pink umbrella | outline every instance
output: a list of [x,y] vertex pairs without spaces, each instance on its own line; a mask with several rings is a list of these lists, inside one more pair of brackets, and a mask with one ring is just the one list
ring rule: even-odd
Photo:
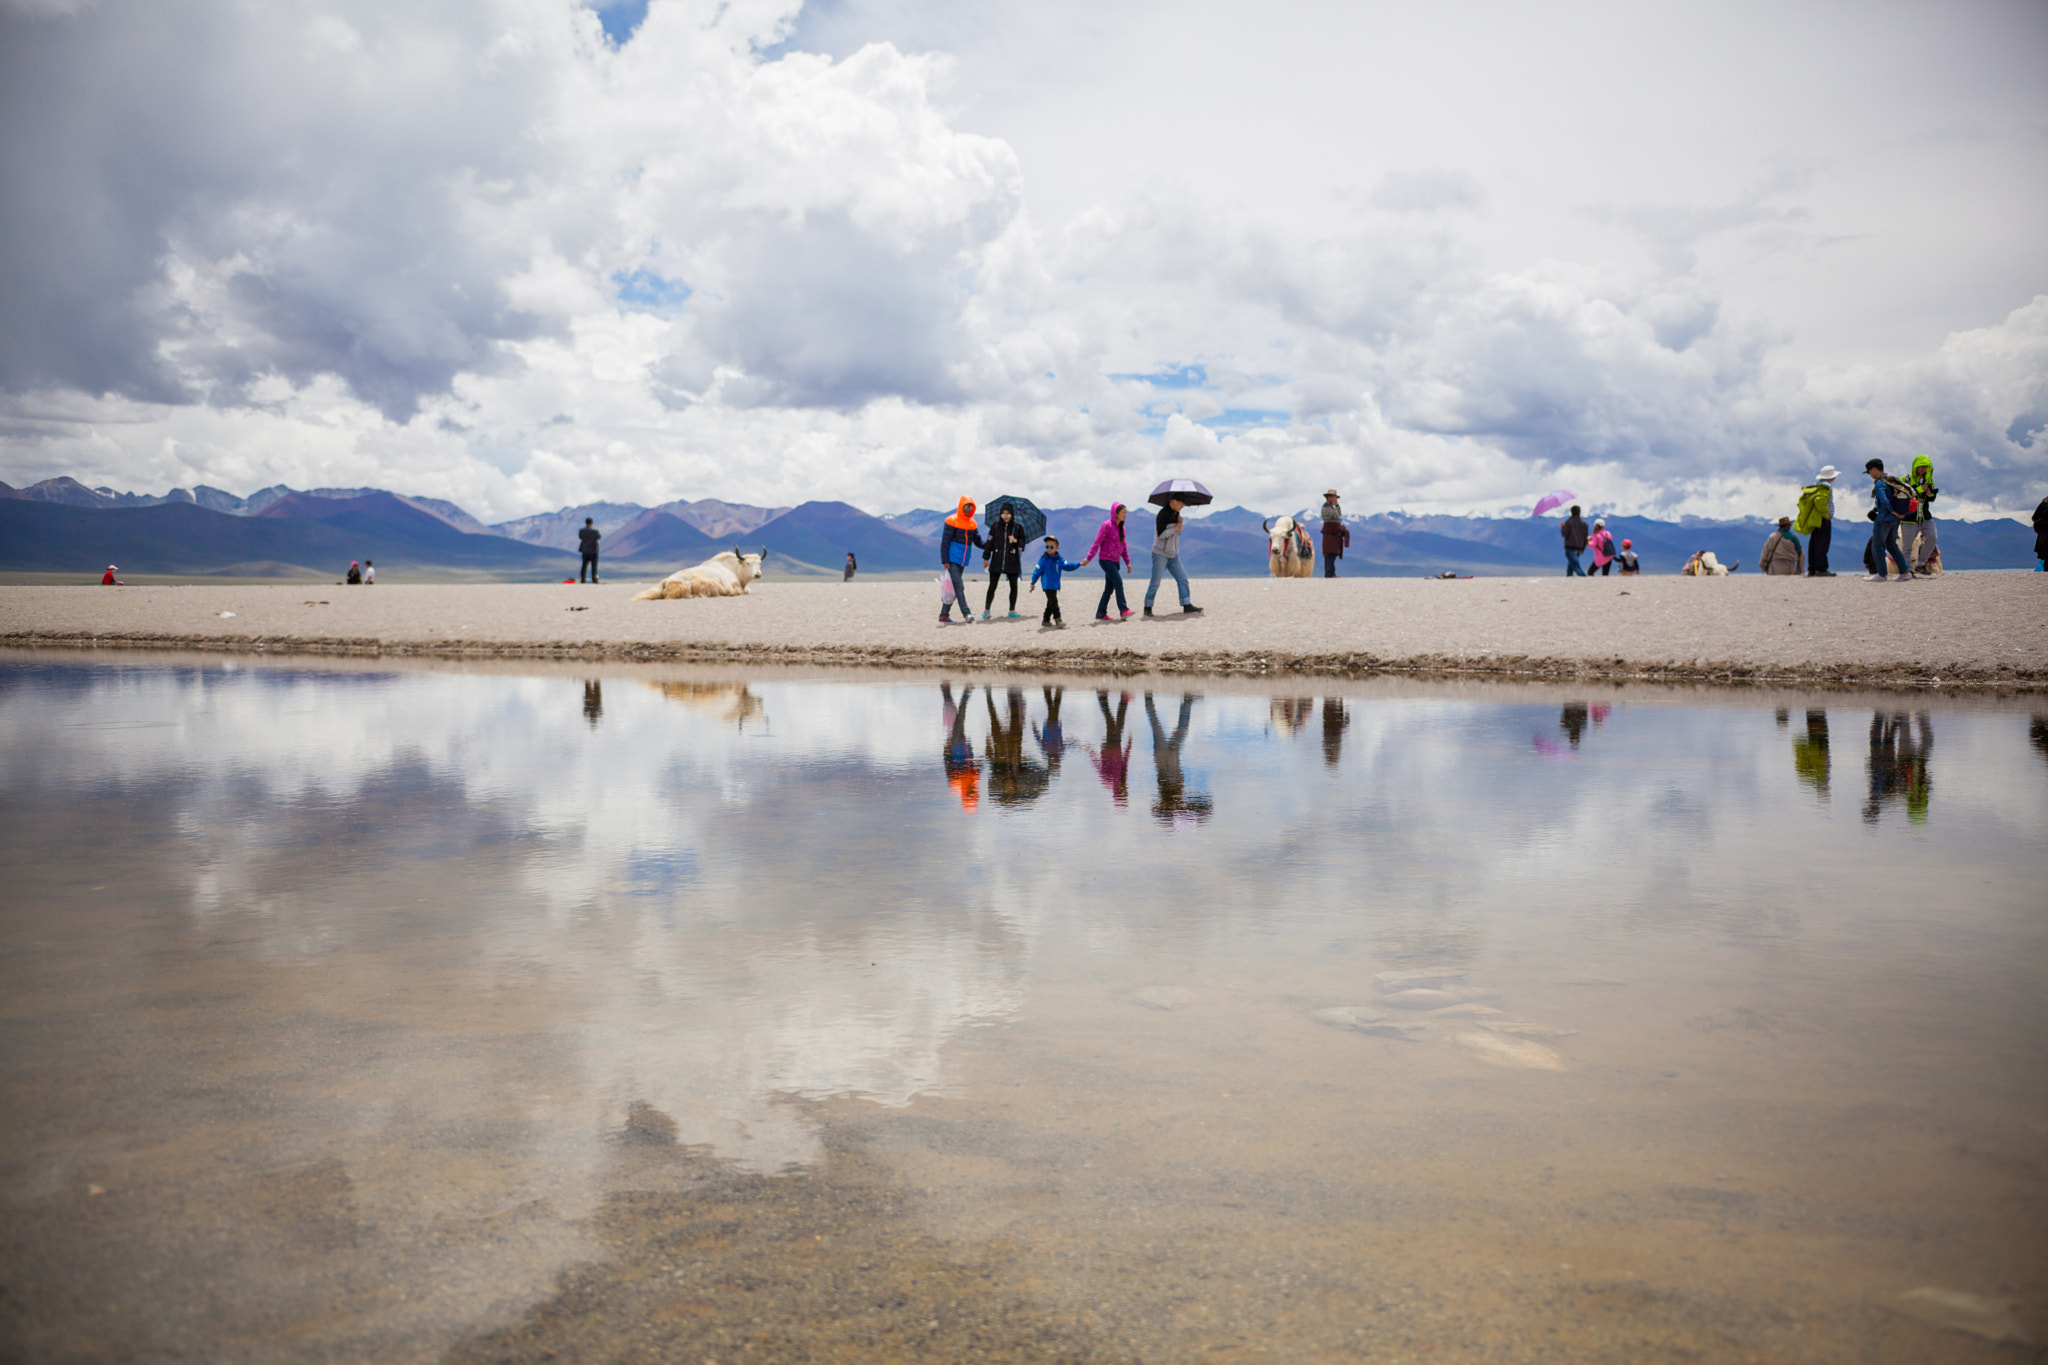
[[1539,499],[1532,510],[1531,516],[1539,516],[1558,507],[1571,503],[1579,495],[1569,490],[1557,490]]

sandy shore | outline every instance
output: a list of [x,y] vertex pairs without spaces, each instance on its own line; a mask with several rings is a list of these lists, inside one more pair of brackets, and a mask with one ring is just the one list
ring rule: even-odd
[[1090,619],[1100,578],[1076,574],[1063,597],[1070,629],[1041,630],[1042,597],[1025,595],[1022,619],[939,627],[935,591],[924,583],[761,582],[743,599],[632,602],[640,583],[566,585],[47,587],[0,587],[0,645],[111,647],[462,657],[765,661],[1079,671],[1421,673],[1518,678],[1598,677],[1828,685],[2048,689],[2048,575],[1972,573],[1905,585],[1795,578],[1477,579],[1212,580],[1195,585],[1204,613],[1097,624]]

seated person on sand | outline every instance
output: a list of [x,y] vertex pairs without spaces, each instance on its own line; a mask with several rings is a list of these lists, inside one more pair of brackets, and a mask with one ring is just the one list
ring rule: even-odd
[[110,564],[105,571],[101,580],[101,586],[126,586],[115,577],[117,566]]

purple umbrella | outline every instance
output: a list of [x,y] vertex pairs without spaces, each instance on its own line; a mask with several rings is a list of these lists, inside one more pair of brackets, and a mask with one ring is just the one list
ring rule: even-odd
[[1171,479],[1157,486],[1149,496],[1148,501],[1163,508],[1171,500],[1176,498],[1189,506],[1201,506],[1210,504],[1213,495],[1199,482],[1189,479]]
[[1571,503],[1579,495],[1569,490],[1557,490],[1539,499],[1532,510],[1531,516],[1539,516],[1558,507]]

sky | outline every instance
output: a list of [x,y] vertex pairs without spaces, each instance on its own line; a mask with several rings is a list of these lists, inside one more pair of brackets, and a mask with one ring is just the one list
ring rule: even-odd
[[2026,515],[2048,490],[2048,5],[2028,0],[1837,4],[1181,3],[945,0],[463,0],[0,0],[0,479],[18,485],[63,473],[120,489],[373,486],[450,499],[493,521],[593,500],[846,501],[882,513],[1013,492],[1056,505],[1135,498],[1170,475],[1201,479],[1223,504],[1293,509],[1338,486],[1349,510],[1513,514],[1561,486],[1601,512],[1776,516],[1820,467],[1933,454],[1948,516]]

